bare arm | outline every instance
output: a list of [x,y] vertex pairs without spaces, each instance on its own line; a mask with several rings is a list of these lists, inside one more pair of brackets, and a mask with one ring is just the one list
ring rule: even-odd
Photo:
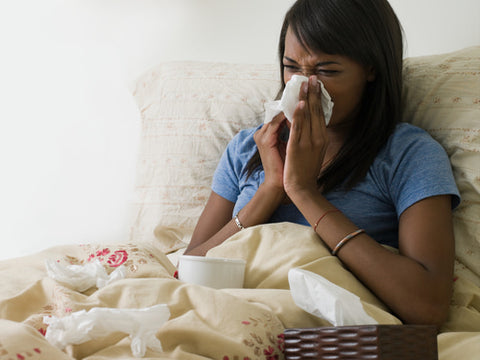
[[231,202],[223,198],[212,191],[205,207],[194,230],[190,243],[185,252],[188,255],[204,255],[211,248],[222,242],[227,238],[232,235],[238,230],[236,225],[231,222],[234,203]]
[[[280,114],[253,135],[262,160],[262,165],[265,172],[265,181],[261,184],[253,197],[238,214],[241,224],[245,227],[266,223],[271,217],[274,212],[286,197],[283,184],[283,170],[286,144],[278,139],[285,122],[284,114]],[[240,230],[232,219],[232,214],[234,207],[233,203],[212,192],[205,208],[197,224],[185,254],[204,256],[208,250],[223,243],[226,239]]]
[[[189,246],[185,252],[188,255],[198,255],[203,256],[212,248],[221,244],[228,238],[240,230],[232,218],[232,212],[234,207],[233,203],[212,192],[205,208],[199,220],[195,229]],[[245,227],[253,226],[267,222],[284,197],[284,194],[271,191],[266,186],[262,184],[252,199],[242,210],[238,215],[242,225]]]
[[[337,255],[347,267],[406,323],[441,325],[446,319],[451,296],[453,282],[454,242],[451,214],[451,196],[438,196],[425,199],[411,206],[400,216],[399,231],[399,254],[394,253],[386,249],[366,234],[361,234],[347,242],[339,251]],[[317,233],[332,250],[340,240],[358,228],[341,213],[336,212],[326,215],[317,228]],[[333,206],[318,193],[314,195],[300,195],[294,200],[311,224],[316,223],[318,216]]]
[[[384,248],[367,234],[360,234],[346,243],[337,254],[344,264],[400,317],[405,323],[428,324],[440,325],[445,321],[451,296],[454,256],[454,241],[450,195],[432,197],[419,201],[404,211],[399,220],[399,254],[394,253]],[[320,104],[315,92],[315,86],[311,84],[307,94],[303,94],[303,101],[297,108],[292,126],[286,155],[284,180],[286,192],[311,225],[315,224],[321,214],[334,208],[317,189],[316,178],[320,170],[315,164],[322,161],[326,142],[326,130]],[[333,212],[324,217],[316,230],[323,241],[332,249],[345,237],[359,229],[345,216],[339,212]]]

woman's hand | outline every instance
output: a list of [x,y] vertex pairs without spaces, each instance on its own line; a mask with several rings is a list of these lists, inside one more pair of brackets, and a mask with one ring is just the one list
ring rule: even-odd
[[311,76],[308,81],[303,84],[300,91],[300,101],[294,113],[293,120],[290,131],[290,135],[286,151],[284,175],[284,187],[286,192],[291,198],[297,191],[317,191],[317,179],[320,174],[325,155],[328,145],[328,140],[325,121],[321,101],[321,89],[316,76]]
[[283,112],[274,117],[272,121],[262,126],[254,135],[254,139],[260,155],[265,174],[265,178],[264,185],[270,187],[279,191],[284,192],[284,166],[286,150],[286,142],[280,139],[280,135],[287,125],[288,122]]

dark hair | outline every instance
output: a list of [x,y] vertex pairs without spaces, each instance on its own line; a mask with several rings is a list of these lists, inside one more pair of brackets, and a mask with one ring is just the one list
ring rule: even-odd
[[[317,183],[326,193],[343,184],[348,190],[363,179],[376,156],[394,130],[401,117],[403,40],[402,29],[397,17],[387,0],[298,0],[286,14],[279,39],[279,56],[282,85],[279,95],[285,87],[283,61],[286,34],[289,27],[305,48],[312,51],[345,56],[365,66],[372,67],[375,72],[375,81],[367,83],[363,96],[361,108],[344,144],[334,160],[321,174]],[[258,151],[247,164],[247,172],[250,176],[262,163]]]

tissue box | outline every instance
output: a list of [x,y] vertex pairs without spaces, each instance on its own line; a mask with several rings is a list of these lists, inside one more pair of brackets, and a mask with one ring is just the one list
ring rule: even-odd
[[435,326],[411,325],[364,325],[360,326],[348,326],[288,329],[284,330],[285,342],[285,359],[289,360],[300,359],[304,360],[311,359],[358,360],[364,359],[399,360],[438,360],[437,343],[437,331]]

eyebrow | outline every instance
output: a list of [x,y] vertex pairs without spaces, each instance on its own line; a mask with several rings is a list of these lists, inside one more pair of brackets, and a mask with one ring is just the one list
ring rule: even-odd
[[[315,65],[315,67],[323,66],[328,65],[335,64],[339,65],[339,63],[334,61],[323,61],[325,62],[320,62]],[[288,61],[298,65],[298,63],[294,60],[286,56],[284,56],[284,59]]]

